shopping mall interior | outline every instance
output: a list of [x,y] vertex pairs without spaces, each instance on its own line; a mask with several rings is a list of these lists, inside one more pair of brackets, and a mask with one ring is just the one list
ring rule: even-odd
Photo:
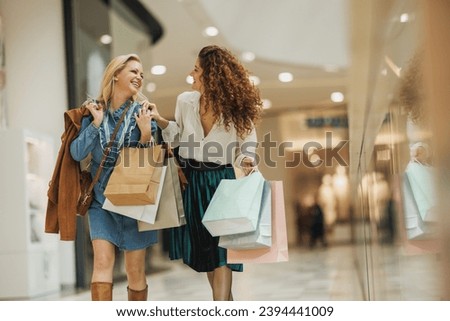
[[[264,102],[263,120],[258,124],[258,168],[266,180],[282,181],[288,254],[278,262],[245,264],[244,273],[235,273],[232,292],[236,300],[256,300],[445,301],[450,299],[450,197],[450,135],[447,120],[449,116],[450,85],[450,2],[446,0],[50,0],[0,0],[0,144],[2,151],[0,174],[0,300],[91,300],[89,290],[93,256],[87,217],[78,216],[76,241],[61,241],[59,235],[44,232],[48,187],[64,130],[64,111],[80,106],[89,97],[95,96],[107,61],[118,55],[135,52],[142,58],[145,76],[142,93],[157,106],[162,116],[173,120],[177,95],[191,89],[192,80],[189,76],[201,47],[214,44],[228,48],[247,68]],[[157,244],[147,250],[147,270],[150,300],[211,300],[211,295],[206,276],[168,258],[167,230],[160,230]],[[127,300],[123,253],[118,251],[114,272],[114,300]],[[325,237],[317,240],[312,237],[311,210],[316,203],[322,208]]]

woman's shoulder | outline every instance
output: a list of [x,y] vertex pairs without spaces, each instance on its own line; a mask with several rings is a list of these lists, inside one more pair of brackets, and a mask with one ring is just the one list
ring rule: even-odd
[[82,106],[82,107],[70,109],[64,112],[64,116],[66,124],[67,123],[80,124],[82,120],[86,119],[90,119],[92,117],[89,110],[86,107]]
[[186,91],[180,94],[179,94],[177,99],[179,102],[190,103],[197,103],[200,97],[200,93],[197,91]]

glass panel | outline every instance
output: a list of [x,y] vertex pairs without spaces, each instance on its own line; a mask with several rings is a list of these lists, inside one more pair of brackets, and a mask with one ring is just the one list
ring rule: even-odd
[[[154,40],[149,31],[149,26],[144,24],[143,20],[130,9],[131,2],[127,3],[119,0],[104,1],[98,0],[65,1],[65,15],[68,22],[66,33],[67,43],[70,107],[75,108],[79,106],[89,97],[97,97],[104,69],[112,57],[123,54],[135,53],[139,55],[144,67],[144,72],[149,70],[151,61],[150,50]],[[151,17],[147,11],[147,17]],[[154,26],[160,28],[158,24]]]
[[359,258],[364,264],[362,269],[363,284],[369,300],[439,300],[441,295],[440,286],[439,262],[436,205],[435,178],[431,148],[433,141],[427,115],[423,93],[424,87],[422,72],[423,67],[422,26],[421,8],[418,1],[396,1],[387,16],[388,25],[385,31],[380,54],[374,56],[372,64],[379,58],[379,68],[375,69],[372,95],[369,99],[367,125],[364,137],[365,145],[365,152],[361,159],[361,176],[359,194],[361,206],[358,210],[362,213],[362,224],[357,226],[359,238],[361,241]]

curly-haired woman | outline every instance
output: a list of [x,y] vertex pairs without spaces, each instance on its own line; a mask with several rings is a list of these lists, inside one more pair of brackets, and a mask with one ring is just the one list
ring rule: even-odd
[[206,272],[211,287],[214,300],[232,300],[232,271],[243,271],[243,264],[227,264],[227,253],[225,249],[218,246],[219,237],[213,237],[202,224],[202,218],[211,199],[221,179],[235,179],[235,167],[242,169],[245,174],[249,173],[255,165],[256,136],[255,125],[261,116],[262,104],[258,90],[249,79],[249,73],[233,54],[229,50],[216,46],[207,46],[200,50],[193,70],[190,74],[193,78],[192,91],[182,93],[178,96],[175,114],[175,121],[169,121],[161,117],[155,107],[152,111],[153,118],[161,129],[164,140],[179,148],[179,154],[188,183],[184,190],[184,205],[187,222],[185,226],[171,230],[170,258],[174,260],[183,258],[183,262],[198,272]]

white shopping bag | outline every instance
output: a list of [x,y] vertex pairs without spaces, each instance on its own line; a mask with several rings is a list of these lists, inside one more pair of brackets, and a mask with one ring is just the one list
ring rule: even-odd
[[164,179],[162,191],[156,215],[156,219],[153,224],[142,221],[138,221],[138,227],[139,231],[143,231],[156,230],[174,227],[178,227],[186,224],[185,216],[182,198],[182,194],[180,184],[180,180],[178,174],[178,166],[174,157],[172,157],[167,159],[167,168]]

